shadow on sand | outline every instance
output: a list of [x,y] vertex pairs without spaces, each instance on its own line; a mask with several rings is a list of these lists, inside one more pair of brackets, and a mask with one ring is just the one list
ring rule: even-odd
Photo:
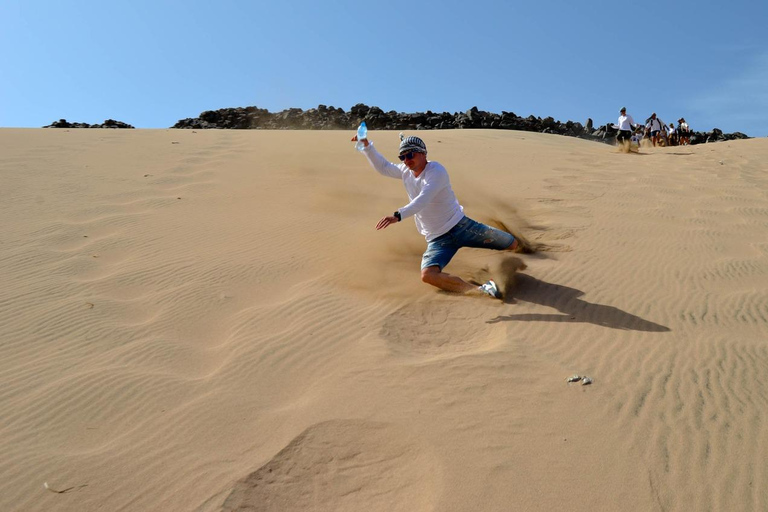
[[504,287],[504,302],[509,303],[514,303],[519,300],[542,305],[558,310],[561,314],[519,314],[499,316],[487,322],[494,323],[505,321],[530,321],[553,322],[588,323],[615,329],[651,332],[671,332],[669,328],[646,320],[611,306],[590,303],[579,298],[585,294],[581,291],[560,285],[545,282],[525,274],[510,274]]

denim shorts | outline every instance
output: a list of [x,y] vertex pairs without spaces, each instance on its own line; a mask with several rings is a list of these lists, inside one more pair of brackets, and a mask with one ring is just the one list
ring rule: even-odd
[[465,216],[451,230],[428,243],[427,249],[422,258],[421,269],[436,265],[442,270],[450,261],[459,249],[463,247],[482,248],[504,250],[514,243],[515,238],[511,234],[475,221]]

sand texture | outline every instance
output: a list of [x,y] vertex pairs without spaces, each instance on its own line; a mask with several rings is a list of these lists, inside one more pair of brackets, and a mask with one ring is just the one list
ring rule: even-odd
[[[610,146],[567,137],[508,131],[420,131],[433,158],[447,167],[456,193],[469,217],[509,229],[539,251],[527,255],[463,249],[445,270],[470,280],[498,279],[505,289],[505,301],[446,294],[419,281],[419,263],[426,244],[410,219],[378,232],[375,222],[408,202],[401,182],[377,175],[349,141],[352,133],[336,131],[0,130],[0,511],[446,511],[766,511],[768,501],[768,139],[622,152]],[[369,136],[384,155],[396,157],[398,134],[374,131]],[[573,373],[593,378],[591,386],[565,382]]]

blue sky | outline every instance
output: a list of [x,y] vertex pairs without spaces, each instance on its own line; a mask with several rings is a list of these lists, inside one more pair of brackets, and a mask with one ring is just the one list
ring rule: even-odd
[[0,127],[39,127],[60,119],[97,124],[110,117],[143,128],[164,128],[206,110],[251,105],[276,111],[291,107],[310,109],[322,104],[347,109],[359,102],[401,112],[486,110],[585,122],[590,116],[597,125],[615,121],[623,105],[638,121],[655,111],[667,124],[683,116],[695,130],[741,131],[751,136],[768,136],[768,1],[753,0],[677,2],[527,1],[305,1],[116,1],[0,0]]

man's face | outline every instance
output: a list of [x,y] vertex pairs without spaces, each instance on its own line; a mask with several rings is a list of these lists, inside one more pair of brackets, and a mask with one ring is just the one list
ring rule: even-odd
[[419,170],[423,169],[426,164],[426,154],[413,151],[409,151],[400,155],[401,158],[406,165],[410,170]]

